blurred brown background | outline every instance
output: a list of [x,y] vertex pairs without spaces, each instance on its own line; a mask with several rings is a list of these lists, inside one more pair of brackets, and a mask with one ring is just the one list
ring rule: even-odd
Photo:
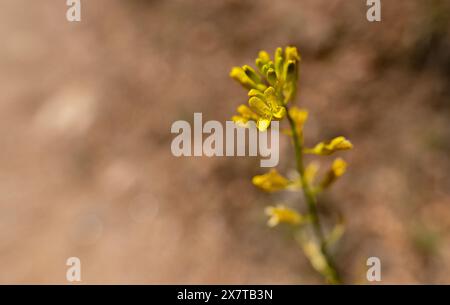
[[[366,259],[372,255],[381,258],[383,283],[450,283],[450,109],[449,105],[450,55],[449,17],[450,0],[432,1],[413,0],[382,1],[382,23],[367,22],[365,0],[320,0],[246,1],[230,0],[128,1],[98,0],[82,1],[82,23],[67,23],[65,1],[0,0],[0,283],[66,283],[66,259],[72,255],[81,258],[83,283],[322,283],[297,247],[282,230],[266,228],[263,208],[279,200],[297,203],[303,199],[300,195],[266,195],[253,188],[250,177],[263,172],[256,158],[174,158],[170,151],[172,121],[183,119],[192,121],[194,111],[203,113],[204,120],[228,120],[247,94],[227,76],[231,66],[252,63],[260,48],[272,52],[277,46],[297,45],[303,58],[297,104],[311,110],[306,132],[308,145],[338,135],[346,135],[356,148],[342,156],[350,163],[349,171],[320,201],[327,211],[341,210],[347,221],[347,232],[334,252],[347,283],[365,283]],[[280,170],[292,169],[292,151],[287,141],[282,142]]]

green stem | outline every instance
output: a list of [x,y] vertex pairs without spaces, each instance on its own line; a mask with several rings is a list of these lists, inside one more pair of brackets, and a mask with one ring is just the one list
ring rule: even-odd
[[299,174],[305,200],[306,201],[314,232],[320,243],[322,254],[326,261],[329,268],[327,275],[329,281],[333,283],[340,283],[341,280],[333,261],[327,250],[326,240],[321,225],[317,208],[317,200],[304,174],[303,155],[303,145],[301,141],[294,121],[290,115],[288,107],[286,106],[287,117],[292,131],[296,160],[297,170]]

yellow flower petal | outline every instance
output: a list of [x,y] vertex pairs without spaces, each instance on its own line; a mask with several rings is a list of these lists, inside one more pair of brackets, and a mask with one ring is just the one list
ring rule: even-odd
[[273,118],[280,119],[284,117],[286,110],[281,104],[278,100],[273,87],[270,87],[263,91],[264,93],[259,90],[255,89],[251,89],[248,94],[250,97],[249,104],[251,111],[255,113],[258,117],[257,126],[260,131],[265,131],[270,125],[270,123]]
[[283,118],[286,112],[285,108],[280,102],[277,97],[275,93],[275,89],[272,87],[268,87],[264,92],[265,101],[271,109],[272,114],[275,118],[279,119]]
[[249,120],[247,118],[237,115],[233,116],[232,116],[231,120],[237,124],[238,125],[243,127],[247,126],[247,124]]
[[268,226],[273,227],[281,223],[285,223],[293,225],[300,225],[303,221],[303,216],[294,210],[286,207],[282,205],[278,205],[275,207],[266,207],[265,212],[269,217]]
[[277,108],[273,110],[273,116],[277,119],[281,119],[285,116],[286,112],[286,111],[285,107],[281,106],[277,106]]
[[258,115],[266,119],[271,120],[272,116],[271,108],[260,98],[255,96],[254,96],[249,99],[249,105],[252,111],[253,111]]
[[258,115],[251,110],[248,106],[244,105],[240,105],[237,109],[237,112],[242,116],[250,120],[256,120],[258,119]]
[[353,146],[350,141],[349,141],[344,137],[341,136],[341,137],[334,138],[328,146],[328,149],[333,150],[342,150],[351,149]]
[[269,127],[271,122],[272,121],[267,119],[261,118],[259,118],[256,125],[258,130],[262,132],[266,131]]
[[252,180],[252,183],[256,186],[267,192],[272,192],[279,191],[285,189],[289,186],[291,182],[286,178],[279,174],[276,169],[271,169],[268,173],[261,175],[254,176]]
[[241,126],[246,127],[248,122],[251,120],[256,122],[259,118],[259,116],[252,111],[248,106],[244,105],[240,105],[237,109],[238,115],[234,115],[232,118],[232,121]]

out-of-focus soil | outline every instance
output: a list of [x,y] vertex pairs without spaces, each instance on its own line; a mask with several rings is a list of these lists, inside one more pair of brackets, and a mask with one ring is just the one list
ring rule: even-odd
[[[82,280],[86,283],[320,283],[322,279],[315,274],[301,252],[284,231],[265,227],[264,207],[281,199],[296,204],[303,199],[300,195],[266,195],[251,186],[251,176],[263,172],[256,158],[175,158],[170,152],[172,122],[182,119],[192,121],[194,112],[202,112],[205,120],[228,120],[239,103],[245,102],[246,93],[227,76],[231,66],[252,63],[260,48],[272,52],[277,46],[296,45],[303,56],[298,104],[311,112],[305,133],[307,145],[342,134],[352,140],[355,149],[342,155],[349,163],[348,173],[319,201],[324,213],[340,210],[347,222],[347,232],[333,252],[347,283],[365,282],[367,257],[376,256],[382,260],[382,283],[450,283],[450,165],[449,82],[450,76],[449,1],[382,1],[382,23],[367,22],[365,1],[345,0],[227,1],[223,0],[143,1],[82,1],[82,23],[67,23],[65,1],[2,0],[0,7],[0,193],[0,283],[65,283],[67,257],[78,256],[82,263]],[[280,171],[293,168],[291,147],[286,139],[282,144]]]

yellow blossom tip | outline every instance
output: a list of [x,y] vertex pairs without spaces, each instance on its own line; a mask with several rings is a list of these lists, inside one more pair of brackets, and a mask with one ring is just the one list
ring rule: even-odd
[[262,50],[261,50],[258,55],[258,56],[261,60],[265,62],[269,62],[270,60],[270,56],[266,51]]
[[295,210],[288,208],[283,205],[278,205],[274,207],[272,206],[265,208],[265,213],[269,218],[267,223],[269,227],[274,227],[280,223],[284,223],[292,225],[300,225],[303,221],[303,216]]
[[347,167],[347,163],[342,159],[340,158],[336,158],[338,159],[335,159],[332,165],[332,170],[335,176],[338,177],[342,176],[345,172]]
[[255,96],[263,99],[264,97],[264,93],[259,90],[255,89],[251,89],[250,91],[249,89],[248,96],[251,97]]
[[[263,90],[267,87],[264,84],[260,83],[260,80],[256,73],[252,74],[247,68],[247,72],[241,67],[233,67],[230,72],[229,76],[238,82],[244,87],[249,90],[252,89],[259,89]],[[249,72],[250,76],[247,74]]]
[[347,150],[353,148],[353,146],[351,142],[344,137],[340,136],[333,139],[329,142],[322,142],[316,145],[314,148],[310,149],[305,149],[305,153],[315,154],[320,155],[328,155],[340,150]]
[[267,173],[262,175],[258,175],[253,177],[252,182],[254,185],[267,192],[274,192],[286,189],[291,183],[288,179],[279,174],[276,169],[272,169]]
[[328,187],[332,184],[340,177],[345,173],[347,167],[347,163],[342,159],[338,158],[333,161],[333,162],[330,169],[328,171],[324,178],[320,184],[319,190],[322,190]]
[[265,131],[269,128],[271,121],[267,119],[265,119],[259,118],[257,122],[257,128],[260,132],[264,132]]
[[288,60],[292,60],[299,61],[301,60],[300,54],[298,52],[297,48],[295,47],[290,46],[285,48],[285,55]]

